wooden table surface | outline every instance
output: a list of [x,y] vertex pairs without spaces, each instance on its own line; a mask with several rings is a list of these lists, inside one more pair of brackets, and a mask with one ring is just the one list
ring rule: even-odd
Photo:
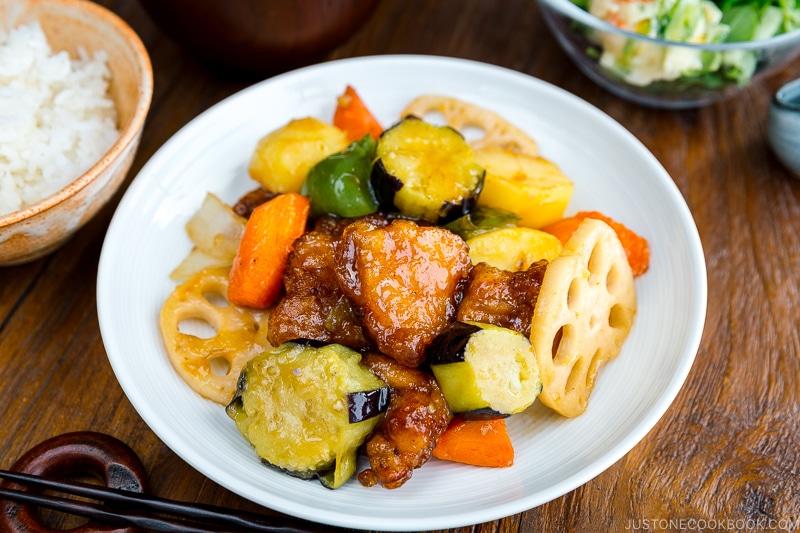
[[[708,267],[709,299],[705,330],[696,361],[681,392],[660,422],[629,454],[587,484],[540,507],[498,521],[450,530],[454,532],[681,530],[706,525],[706,530],[797,531],[800,526],[800,343],[798,320],[800,308],[800,181],[792,179],[770,152],[766,140],[768,103],[778,86],[800,75],[800,60],[759,82],[731,100],[697,110],[671,111],[643,108],[617,98],[590,82],[572,65],[547,29],[534,0],[467,0],[436,2],[425,0],[384,0],[370,19],[352,38],[329,54],[329,58],[401,53],[430,54],[472,59],[511,68],[555,84],[602,109],[640,139],[664,165],[685,198],[696,220]],[[149,472],[152,492],[161,496],[272,513],[216,485],[173,454],[143,422],[124,395],[107,360],[98,325],[95,288],[99,252],[118,197],[64,247],[48,257],[26,265],[0,268],[0,467],[7,468],[29,448],[46,439],[70,431],[106,432],[131,445]],[[164,35],[135,0],[103,0],[138,32],[152,57],[155,79],[154,100],[129,180],[166,140],[204,109],[261,78],[225,75],[213,70]],[[77,521],[49,513],[47,519],[56,526],[74,525]]]

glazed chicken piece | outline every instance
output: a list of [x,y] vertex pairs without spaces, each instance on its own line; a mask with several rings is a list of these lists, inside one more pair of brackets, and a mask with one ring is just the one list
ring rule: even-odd
[[364,328],[381,352],[392,357],[406,366],[415,367],[424,361],[426,348],[455,318],[457,306],[468,277],[471,265],[466,244],[460,237],[443,228],[420,226],[410,220],[395,220],[390,224],[373,219],[360,219],[347,226],[336,246],[336,272],[341,288],[362,314]]
[[270,312],[267,337],[270,343],[276,346],[289,340],[307,339],[341,344],[354,349],[362,349],[371,345],[364,333],[359,320],[352,306],[340,288],[335,274],[333,244],[335,238],[318,231],[309,231],[295,241],[293,251],[289,254],[284,279],[286,294]]
[[386,489],[398,488],[411,478],[414,469],[418,468],[428,461],[439,437],[446,429],[452,418],[452,414],[433,376],[419,369],[409,368],[381,354],[370,352],[361,360],[376,375],[390,386],[390,401],[388,409],[384,417],[367,440],[364,448],[371,467],[358,474],[359,482],[365,486],[372,486],[378,483]]
[[533,263],[527,271],[512,272],[496,268],[480,262],[472,268],[463,299],[458,307],[457,320],[483,322],[514,330],[528,337],[530,336],[533,313],[547,265],[546,259]]

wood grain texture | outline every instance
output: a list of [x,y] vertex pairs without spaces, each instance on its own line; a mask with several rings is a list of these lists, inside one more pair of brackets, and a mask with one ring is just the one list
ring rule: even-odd
[[[668,111],[637,107],[602,90],[577,71],[549,33],[533,0],[433,2],[426,0],[384,0],[367,23],[327,57],[331,59],[377,54],[411,53],[452,56],[491,63],[530,74],[572,92],[608,113],[641,140],[665,166],[689,205],[700,232],[708,268],[709,302],[705,331],[693,369],[671,408],[641,443],[609,469],[580,488],[535,509],[491,523],[454,529],[449,533],[622,531],[633,529],[680,531],[703,520],[707,531],[780,531],[779,525],[800,529],[800,342],[798,315],[800,308],[800,183],[781,167],[766,145],[766,113],[771,95],[779,85],[800,76],[800,61],[761,81],[733,99],[698,110]],[[95,284],[100,249],[118,197],[60,251],[31,264],[0,269],[0,465],[5,468],[36,443],[66,431],[88,430],[106,432],[130,444],[149,470],[152,492],[161,496],[272,513],[214,484],[174,455],[147,427],[126,399],[107,362],[96,317]],[[260,79],[209,67],[162,33],[135,0],[101,0],[139,33],[152,57],[155,79],[153,103],[131,177],[178,129],[213,104]],[[47,518],[58,526],[71,523],[65,518],[54,514]]]

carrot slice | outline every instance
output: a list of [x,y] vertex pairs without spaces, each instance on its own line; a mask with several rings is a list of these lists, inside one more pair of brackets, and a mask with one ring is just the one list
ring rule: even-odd
[[294,240],[304,233],[310,206],[309,198],[296,193],[285,193],[277,196],[256,208],[252,213],[247,223],[229,275],[228,300],[234,304],[254,308],[265,308],[275,303],[281,294],[286,261]]
[[635,277],[641,275],[648,271],[650,254],[647,240],[637,234],[622,224],[596,211],[585,211],[563,219],[541,229],[554,235],[563,243],[567,241],[585,218],[599,219],[607,223],[616,233],[626,253],[627,258]]
[[333,125],[347,132],[349,140],[353,141],[362,139],[366,134],[370,134],[375,140],[382,133],[383,129],[379,122],[370,111],[352,86],[347,85],[344,94],[337,98],[337,106],[334,114]]
[[514,455],[514,450],[506,428],[505,419],[475,420],[465,420],[456,416],[450,424],[447,429],[439,438],[433,452],[433,456],[441,459],[478,466],[495,467],[505,467],[513,465]]

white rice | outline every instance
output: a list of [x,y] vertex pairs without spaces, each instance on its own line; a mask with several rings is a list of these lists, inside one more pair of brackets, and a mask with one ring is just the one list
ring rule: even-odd
[[0,28],[0,216],[28,207],[63,188],[97,162],[118,138],[116,110],[108,92],[110,73],[105,52],[96,52],[92,58],[82,49],[78,60],[71,60],[66,52],[53,53],[38,22],[5,33]]

